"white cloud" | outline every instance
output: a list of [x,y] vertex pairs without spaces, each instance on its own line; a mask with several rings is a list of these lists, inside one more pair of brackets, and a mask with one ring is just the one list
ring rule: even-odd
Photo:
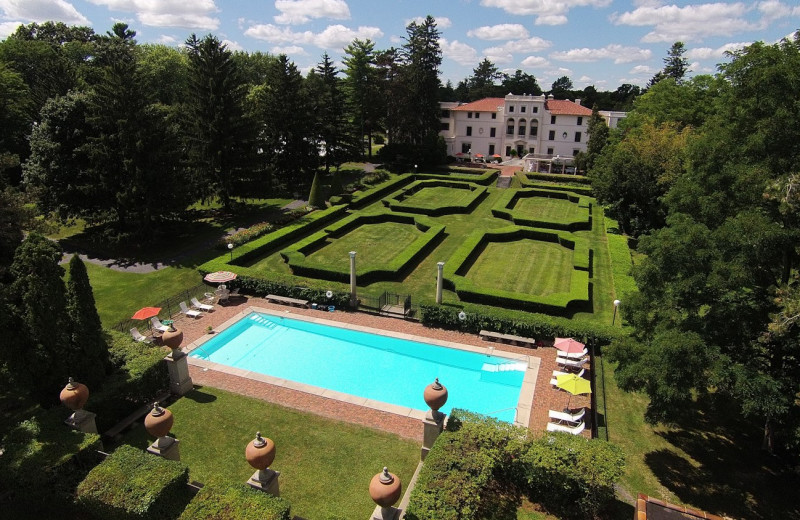
[[525,15],[533,15],[537,16],[536,25],[558,25],[566,23],[567,20],[566,15],[571,8],[582,6],[605,7],[611,4],[612,0],[481,0],[481,5],[488,7],[496,7],[502,9],[508,13],[516,16]]
[[487,59],[495,64],[507,64],[513,61],[513,54],[493,54],[485,53],[484,55]]
[[161,35],[156,41],[159,43],[166,45],[174,45],[179,42],[178,41],[175,37],[168,35]]
[[311,44],[324,49],[340,49],[348,45],[356,38],[374,40],[383,36],[383,32],[377,27],[360,26],[356,31],[339,24],[328,26],[324,31],[317,33],[310,31],[296,32],[287,27],[280,27],[270,24],[256,24],[245,30],[244,35],[276,44],[299,45]]
[[800,6],[791,7],[786,5],[779,1],[775,0],[767,0],[758,4],[758,9],[762,14],[764,21],[768,23],[769,22],[784,18],[800,16]]
[[628,72],[631,74],[654,74],[656,70],[647,65],[638,65],[634,67]]
[[742,42],[738,43],[728,43],[715,49],[704,47],[689,49],[685,54],[685,58],[692,60],[698,60],[719,59],[724,58],[727,51],[734,51],[742,48],[750,44],[752,42]]
[[645,26],[654,26],[654,30],[643,37],[641,41],[648,42],[702,41],[703,37],[718,36],[727,36],[744,31],[757,29],[759,25],[748,22],[743,17],[749,9],[744,3],[709,3],[681,7],[674,5],[655,7],[640,7],[635,10],[612,16],[612,21],[618,25]]
[[537,56],[529,56],[522,60],[521,64],[525,67],[532,68],[539,68],[549,66],[550,62],[546,58]]
[[439,43],[444,57],[451,59],[462,65],[469,65],[476,66],[479,60],[478,52],[472,47],[464,43],[455,40],[451,42],[443,38],[440,38]]
[[224,45],[226,45],[228,50],[231,51],[245,51],[244,47],[237,42],[236,41],[232,41],[228,39],[224,39],[220,42]]
[[16,31],[17,27],[22,26],[22,22],[13,21],[11,22],[4,22],[0,23],[0,39],[4,39]]
[[278,55],[278,54],[295,55],[308,55],[304,48],[300,46],[291,46],[276,46],[271,49],[271,53]]
[[0,0],[0,6],[6,18],[29,21],[41,22],[51,20],[63,22],[70,25],[91,25],[90,21],[74,7],[71,3],[64,0]]
[[605,47],[597,49],[583,48],[566,51],[555,52],[550,55],[551,58],[563,61],[574,62],[592,62],[607,59],[613,59],[616,64],[650,59],[652,55],[652,51],[635,47],[627,47],[617,44],[610,44]]
[[87,0],[95,5],[103,5],[114,11],[133,12],[142,25],[161,27],[178,27],[190,29],[216,30],[219,26],[220,20],[211,15],[219,11],[213,0]]
[[484,40],[515,40],[528,38],[529,34],[526,28],[520,24],[501,24],[492,26],[484,26],[469,30],[467,33],[468,36],[478,38]]
[[281,24],[301,24],[306,23],[313,19],[323,18],[327,18],[339,20],[347,20],[351,17],[348,5],[344,0],[275,0],[275,8],[282,13],[274,18],[275,22]]
[[526,38],[526,39],[511,41],[507,42],[501,46],[491,47],[484,50],[485,55],[501,56],[510,54],[525,53],[533,53],[541,51],[552,46],[552,42],[543,39],[539,37]]
[[[452,26],[452,20],[447,17],[434,17],[436,23],[437,29],[444,29],[448,28]],[[411,22],[415,22],[419,25],[425,21],[426,17],[419,16],[414,18],[406,20],[404,25],[408,26]]]

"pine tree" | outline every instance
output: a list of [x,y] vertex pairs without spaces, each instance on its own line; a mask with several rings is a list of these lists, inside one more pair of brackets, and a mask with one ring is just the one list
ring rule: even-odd
[[71,371],[71,376],[93,389],[100,388],[107,372],[110,368],[109,354],[100,319],[95,306],[95,301],[85,265],[78,255],[73,255],[69,265],[69,279],[66,292],[67,304],[66,309],[69,320],[71,339],[71,348],[80,355],[75,357],[77,363]]
[[378,76],[378,70],[375,65],[375,57],[374,45],[373,41],[356,39],[344,49],[346,56],[343,61],[345,67],[344,90],[346,95],[348,108],[353,124],[357,130],[359,141],[367,136],[367,155],[372,158],[372,137],[374,130],[378,128],[384,103],[380,94]]
[[673,44],[669,50],[667,56],[664,60],[664,66],[663,70],[664,76],[673,78],[680,85],[688,72],[688,60],[683,56],[686,51],[684,43],[679,41]]
[[[345,98],[341,88],[341,81],[337,76],[338,72],[326,52],[315,70],[316,80],[313,87],[308,80],[310,96],[315,102],[316,106],[313,112],[315,118],[319,141],[325,152],[323,159],[326,173],[330,172],[330,166],[337,167],[349,158],[354,156],[357,152],[358,144],[351,125],[344,110]],[[314,76],[309,73],[309,80]]]

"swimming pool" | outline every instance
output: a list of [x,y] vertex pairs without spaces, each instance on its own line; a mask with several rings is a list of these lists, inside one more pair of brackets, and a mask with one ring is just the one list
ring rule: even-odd
[[317,319],[309,321],[263,312],[251,312],[190,352],[191,358],[306,385],[424,412],[428,409],[422,397],[424,388],[437,377],[449,390],[449,399],[442,412],[448,413],[453,408],[461,408],[492,416],[508,422],[514,422],[524,381],[530,368],[526,356],[507,357],[487,354],[486,350],[473,347],[454,348],[380,334],[336,326]]

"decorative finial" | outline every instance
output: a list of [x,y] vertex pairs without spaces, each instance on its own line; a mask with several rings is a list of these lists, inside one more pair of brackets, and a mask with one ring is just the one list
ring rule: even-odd
[[76,389],[78,385],[77,384],[74,379],[75,378],[69,377],[68,380],[67,389],[72,391]]
[[157,400],[154,404],[153,410],[151,411],[151,415],[155,417],[158,417],[164,415],[165,411],[162,407],[160,407],[159,403]]
[[264,447],[267,443],[267,442],[262,436],[260,431],[256,431],[256,439],[254,439],[253,444],[254,446],[259,448]]
[[438,377],[436,377],[434,382],[432,386],[433,389],[438,391],[443,389],[443,387],[440,383]]
[[386,484],[391,484],[394,480],[393,476],[388,472],[388,468],[384,466],[383,471],[383,473],[379,479],[381,483]]

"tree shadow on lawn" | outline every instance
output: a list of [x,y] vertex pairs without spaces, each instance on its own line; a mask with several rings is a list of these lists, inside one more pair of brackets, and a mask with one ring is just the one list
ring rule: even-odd
[[800,502],[796,498],[796,491],[800,485],[800,478],[780,459],[761,450],[761,430],[758,424],[735,417],[735,403],[713,396],[700,398],[698,410],[691,419],[668,430],[656,432],[678,450],[685,452],[692,461],[669,449],[661,449],[645,454],[645,462],[663,485],[675,494],[682,503],[716,514],[749,519],[800,519]]

